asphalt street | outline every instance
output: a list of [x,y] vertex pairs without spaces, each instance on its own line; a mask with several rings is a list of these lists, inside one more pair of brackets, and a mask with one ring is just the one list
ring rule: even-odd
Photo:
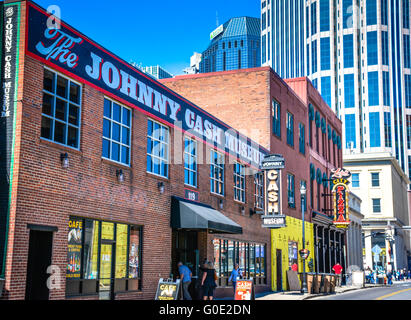
[[329,296],[319,297],[311,300],[411,300],[411,281],[406,282],[399,282],[389,286],[361,289],[338,294]]

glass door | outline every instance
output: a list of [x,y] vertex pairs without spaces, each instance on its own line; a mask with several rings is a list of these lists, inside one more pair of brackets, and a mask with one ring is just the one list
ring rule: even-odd
[[100,267],[99,296],[100,300],[110,300],[112,297],[112,289],[113,281],[112,283],[113,269],[113,244],[101,244],[100,263]]

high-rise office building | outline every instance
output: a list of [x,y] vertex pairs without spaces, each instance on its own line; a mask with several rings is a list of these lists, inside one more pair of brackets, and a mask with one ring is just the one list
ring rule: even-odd
[[237,17],[229,20],[225,23],[221,25],[210,34],[210,43],[208,47],[202,54],[202,60],[200,63],[200,73],[223,71],[257,67],[261,66],[260,47],[260,19],[249,17]]
[[392,152],[404,171],[411,176],[411,51],[410,0],[261,0],[261,13],[262,65],[270,65],[282,78],[308,76],[314,85],[321,93],[324,99],[344,123],[343,145],[346,153]]
[[172,78],[173,76],[173,75],[161,67],[157,65],[158,66],[152,66],[142,67],[141,69],[142,71],[156,79],[156,80],[168,78]]

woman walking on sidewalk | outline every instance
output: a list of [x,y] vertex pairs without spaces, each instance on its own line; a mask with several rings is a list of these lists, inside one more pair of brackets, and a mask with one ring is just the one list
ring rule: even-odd
[[217,286],[216,283],[217,277],[216,272],[214,268],[213,263],[209,261],[207,264],[207,268],[204,273],[202,279],[203,296],[203,300],[213,300],[214,295],[214,291]]

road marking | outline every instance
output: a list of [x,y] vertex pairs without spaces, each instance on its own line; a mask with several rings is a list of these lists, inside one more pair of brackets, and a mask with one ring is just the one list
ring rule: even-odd
[[398,294],[411,290],[411,288],[407,288],[409,289],[405,289],[391,293],[377,298],[376,300],[381,300],[388,297]]

